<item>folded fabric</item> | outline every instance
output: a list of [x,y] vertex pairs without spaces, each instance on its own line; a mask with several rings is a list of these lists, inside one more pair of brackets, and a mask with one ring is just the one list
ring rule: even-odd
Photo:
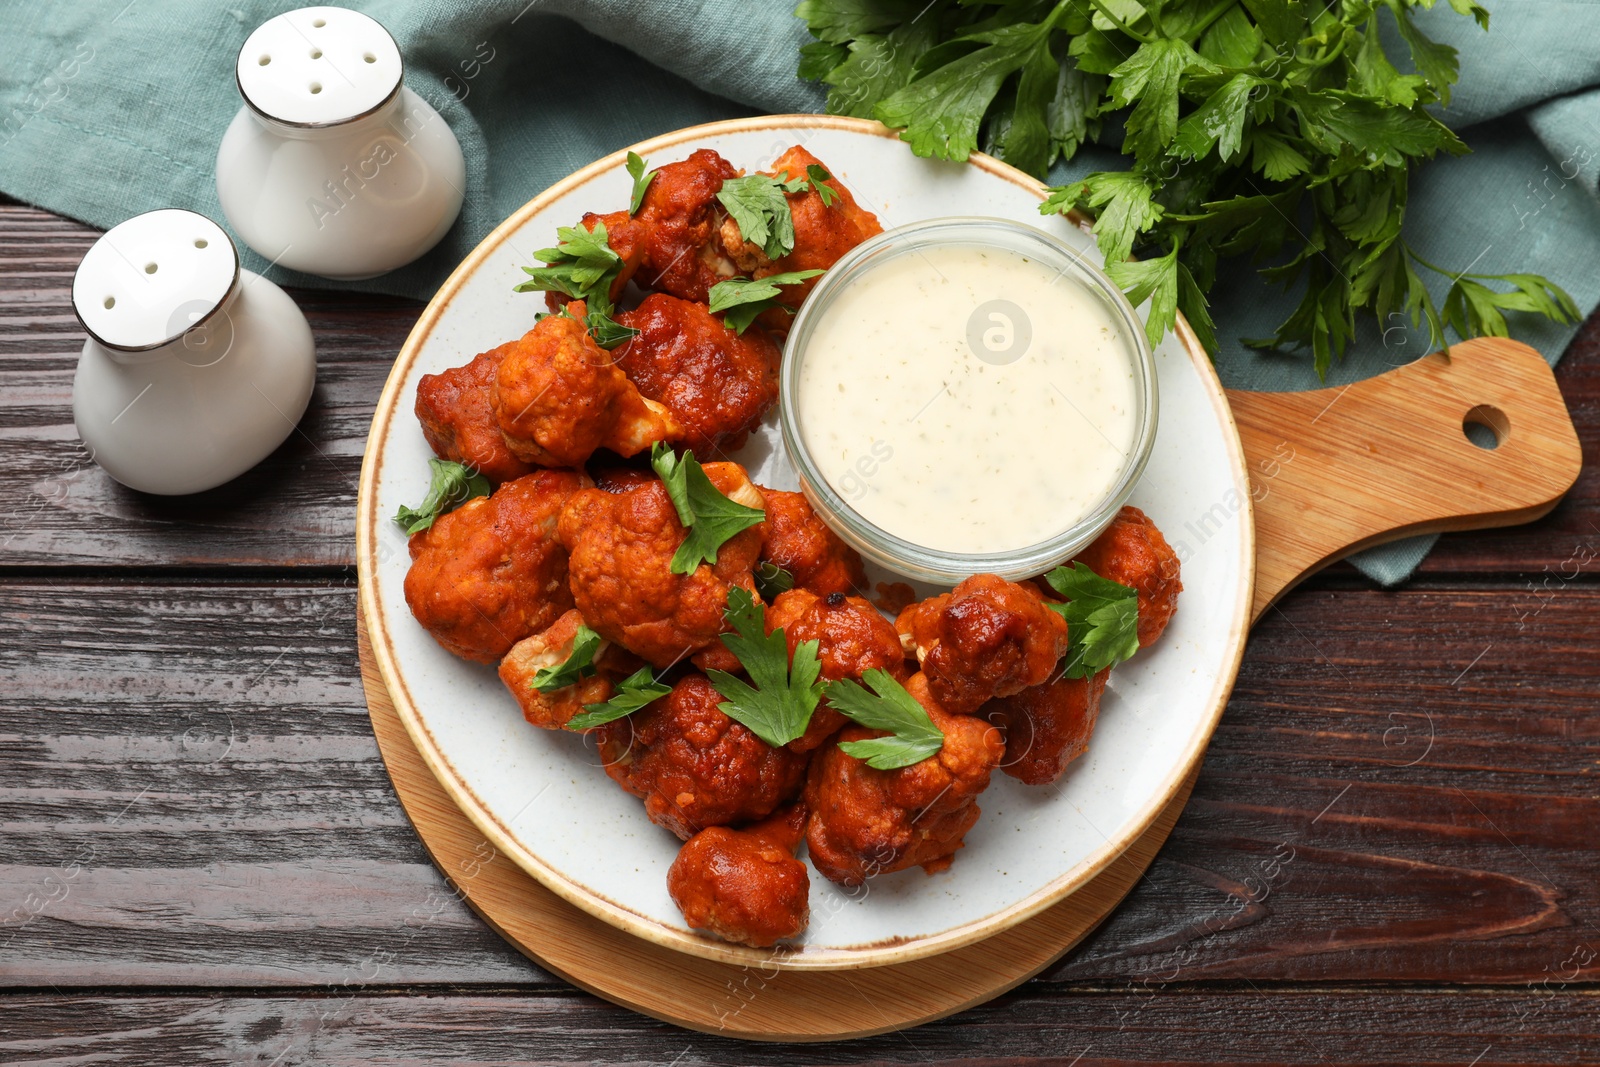
[[[468,167],[465,203],[457,225],[431,253],[400,271],[345,287],[426,298],[484,235],[530,197],[575,169],[627,144],[686,125],[763,112],[821,111],[824,93],[794,75],[799,46],[809,38],[789,0],[351,0],[391,30],[405,58],[407,84],[441,111],[461,141]],[[193,0],[85,0],[69,5],[0,0],[0,192],[104,228],[155,207],[182,206],[224,221],[213,182],[218,141],[240,104],[232,72],[238,49],[257,24],[300,3],[248,0],[224,6]],[[1535,271],[1566,287],[1587,315],[1600,300],[1600,49],[1600,5],[1576,0],[1499,0],[1490,34],[1441,5],[1419,17],[1428,34],[1461,50],[1462,81],[1445,117],[1475,152],[1425,166],[1413,185],[1406,237],[1431,261],[1480,272]],[[1243,271],[1212,294],[1222,347],[1216,363],[1228,386],[1294,390],[1318,385],[1308,357],[1248,350],[1236,338],[1269,334],[1295,301]],[[1422,355],[1427,335],[1399,322],[1364,330],[1328,378],[1333,385],[1367,377]],[[1385,584],[1404,580],[1431,547],[1433,538],[1415,538],[1354,557],[1363,571]],[[1514,314],[1512,332],[1556,360],[1576,329]],[[245,265],[287,285],[328,287],[334,283],[275,267],[243,248]],[[1120,165],[1116,151],[1090,146],[1053,178]]]

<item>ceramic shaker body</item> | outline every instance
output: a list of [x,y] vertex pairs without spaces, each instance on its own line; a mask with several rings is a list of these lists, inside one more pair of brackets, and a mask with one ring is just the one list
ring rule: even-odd
[[237,81],[244,103],[223,137],[217,160],[217,192],[229,224],[251,248],[276,264],[342,281],[373,277],[409,263],[433,247],[451,227],[461,208],[466,169],[458,140],[438,112],[403,83],[403,65],[397,45],[382,25],[362,13],[335,7],[311,7],[288,12],[261,24],[246,41],[237,60]]
[[84,257],[73,280],[74,311],[89,334],[74,378],[74,412],[78,433],[98,464],[118,481],[141,492],[168,495],[195,493],[227,482],[261,461],[293,432],[313,393],[316,365],[311,329],[295,303],[276,285],[239,267],[237,250],[224,230],[210,219],[188,210],[164,209],[133,217],[104,234]]

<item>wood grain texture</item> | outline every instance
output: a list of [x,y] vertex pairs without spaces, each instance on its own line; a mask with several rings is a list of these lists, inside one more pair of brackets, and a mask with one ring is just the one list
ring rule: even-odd
[[[141,567],[225,565],[352,565],[355,484],[371,411],[395,355],[421,310],[421,305],[388,297],[306,290],[292,292],[318,335],[319,384],[299,433],[260,467],[231,484],[180,504],[131,492],[113,482],[83,455],[71,418],[71,379],[84,336],[70,308],[70,276],[97,231],[32,208],[0,205],[0,432],[9,462],[0,471],[0,490],[13,504],[0,519],[0,564]],[[1565,566],[1586,546],[1600,553],[1600,537],[1593,520],[1600,495],[1600,317],[1594,318],[1574,342],[1556,375],[1590,460],[1576,487],[1554,514],[1534,528],[1448,537],[1423,568],[1432,573],[1526,572],[1537,577]]]
[[255,1064],[274,1067],[352,1067],[359,1064],[543,1065],[618,1062],[696,1067],[727,1064],[821,1066],[855,1061],[883,1065],[937,1063],[1103,1067],[1118,1065],[1329,1063],[1350,1066],[1590,1064],[1600,1039],[1600,1015],[1595,995],[1534,988],[1510,994],[1478,991],[1445,994],[1314,988],[1296,992],[1243,989],[1185,989],[1161,994],[1139,988],[1074,990],[1071,995],[1015,994],[958,1017],[914,1030],[836,1045],[763,1046],[689,1033],[581,996],[520,993],[350,996],[337,991],[314,996],[214,997],[12,996],[0,1021],[0,1060],[18,1067],[133,1067]]
[[[1305,576],[1355,551],[1413,534],[1524,524],[1547,514],[1574,483],[1581,467],[1581,447],[1549,366],[1533,348],[1502,338],[1478,338],[1373,378],[1339,387],[1291,393],[1229,391],[1228,398],[1249,465],[1257,541],[1254,618]],[[1499,440],[1496,447],[1478,447],[1464,432],[1469,420]],[[1221,501],[1197,521],[1199,534],[1231,512]],[[1192,521],[1182,534],[1198,529]]]
[[[0,736],[0,984],[21,987],[326,985],[332,983],[552,983],[465,910],[430,864],[389,785],[366,716],[353,644],[355,591],[347,586],[203,581],[164,584],[0,582],[0,672],[7,694]],[[1527,982],[1544,980],[1585,944],[1600,952],[1600,838],[1594,771],[1600,759],[1600,661],[1592,652],[1600,589],[1579,578],[1540,602],[1518,601],[1518,589],[1424,588],[1386,594],[1325,580],[1292,596],[1259,625],[1192,799],[1167,844],[1125,905],[1046,977],[1053,982],[1183,979]]]
[[1575,567],[1594,569],[1593,560],[1600,556],[1600,524],[1595,517],[1600,508],[1600,312],[1590,316],[1568,348],[1555,374],[1583,447],[1584,464],[1578,482],[1555,509],[1539,522],[1525,526],[1446,535],[1418,569],[1420,574],[1468,574],[1521,573],[1539,586],[1548,574],[1569,572]]

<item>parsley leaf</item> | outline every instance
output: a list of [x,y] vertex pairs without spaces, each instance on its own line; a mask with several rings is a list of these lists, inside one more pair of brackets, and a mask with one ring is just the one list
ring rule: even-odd
[[1064,676],[1068,678],[1087,677],[1133,656],[1139,649],[1137,629],[1138,613],[1137,592],[1131,588],[1098,576],[1087,565],[1075,562],[1070,566],[1059,566],[1045,576],[1052,589],[1067,599],[1067,604],[1051,603],[1047,605],[1065,618],[1069,628],[1069,646],[1064,658]]
[[603,349],[610,350],[632,339],[640,334],[641,330],[622,325],[600,310],[588,311],[584,319],[585,326],[597,345]]
[[585,625],[580,624],[573,639],[571,650],[565,660],[555,668],[539,668],[530,684],[532,688],[542,692],[548,692],[569,686],[594,673],[593,660],[603,640],[600,635]]
[[610,287],[622,269],[623,261],[610,246],[604,222],[596,221],[593,231],[579,227],[558,227],[558,246],[537,251],[534,256],[547,265],[539,268],[523,267],[530,279],[514,287],[515,292],[557,291],[575,299],[586,300],[591,310],[608,314],[611,310]]
[[669,694],[671,687],[657,681],[650,667],[643,667],[616,685],[614,694],[606,702],[585,705],[585,711],[572,717],[566,725],[567,729],[578,731],[588,729],[624,717]]
[[796,17],[806,20],[813,35],[825,42],[840,44],[864,34],[886,29],[916,16],[923,0],[801,0],[794,12]]
[[801,642],[796,648],[791,663],[785,631],[781,626],[768,635],[765,631],[763,611],[749,591],[736,585],[730,589],[725,619],[734,632],[721,635],[721,641],[737,657],[749,676],[749,682],[723,671],[707,672],[712,685],[728,700],[718,708],[776,748],[803,735],[825,685],[821,682],[817,639]]
[[785,195],[784,182],[761,173],[724,181],[716,196],[736,223],[743,239],[761,248],[769,260],[776,260],[793,250],[795,238],[792,213]]
[[629,211],[629,215],[636,215],[647,191],[657,176],[657,170],[646,170],[647,162],[635,152],[628,151],[624,167],[633,180]]
[[765,520],[765,511],[736,503],[720,492],[710,480],[691,452],[675,453],[663,442],[657,442],[652,449],[651,464],[662,480],[682,523],[687,529],[687,537],[674,554],[669,569],[674,574],[691,574],[703,562],[715,563],[720,546],[737,534]]
[[491,487],[487,478],[473,469],[459,462],[430,458],[431,477],[428,491],[422,503],[415,509],[403,505],[399,508],[394,521],[410,535],[429,529],[439,515],[449,511],[472,498],[490,495]]
[[[1433,41],[1417,29],[1410,16],[1405,0],[1383,0],[1395,19],[1401,36],[1409,48],[1415,68],[1437,95],[1440,104],[1448,106],[1450,99],[1450,86],[1458,80],[1459,68],[1456,49]],[[1487,11],[1480,20],[1486,29]]]
[[850,50],[842,45],[833,44],[825,41],[811,41],[800,48],[801,59],[797,74],[802,80],[820,80],[848,60]]
[[838,743],[841,749],[876,769],[887,770],[909,766],[937,754],[942,748],[944,736],[925,710],[893,676],[880,669],[868,669],[862,676],[875,695],[849,679],[828,682],[825,692],[830,706],[867,728],[890,731],[890,736]]
[[902,24],[886,35],[863,34],[850,41],[847,54],[838,64],[819,77],[829,88],[827,110],[832,113],[872,119],[876,105],[909,82],[918,59],[933,44],[936,30],[933,19]]
[[1110,72],[1110,107],[1119,108],[1134,105],[1126,120],[1124,150],[1142,161],[1158,158],[1177,133],[1180,80],[1191,68],[1206,73],[1216,73],[1220,69],[1203,58],[1181,39],[1163,38],[1141,45],[1134,55]]
[[1065,212],[1080,204],[1098,213],[1092,229],[1108,264],[1126,260],[1139,236],[1157,223],[1165,213],[1163,207],[1154,201],[1155,190],[1144,176],[1134,171],[1096,173],[1081,181],[1055,191],[1041,207],[1041,213]]
[[812,188],[818,195],[824,207],[830,207],[840,199],[840,195],[833,189],[825,183],[833,178],[823,166],[811,164],[806,167],[806,176]]
[[768,561],[762,563],[755,569],[754,576],[757,590],[764,600],[770,602],[778,596],[794,588],[794,577],[787,569]]
[[1248,74],[1238,74],[1231,78],[1178,126],[1174,144],[1174,154],[1192,159],[1204,158],[1215,145],[1220,160],[1226,161],[1239,152],[1251,104],[1251,93],[1262,81]]
[[962,36],[960,40],[982,46],[932,71],[918,73],[910,82],[880,102],[874,110],[875,117],[887,126],[904,128],[900,136],[910,144],[914,154],[964,161],[978,145],[978,132],[985,115],[1007,79],[1049,51],[1051,30],[1066,7],[1062,4],[1043,23],[1014,25]]
[[[590,310],[581,321],[592,338],[599,347],[610,350],[640,334],[641,330],[622,325],[601,310]],[[552,315],[577,320],[568,310],[567,306],[563,306],[559,311],[542,313],[535,316],[536,322]]]
[[824,272],[818,269],[779,273],[758,279],[736,278],[725,279],[712,287],[709,294],[709,310],[713,313],[723,313],[723,322],[737,333],[743,333],[761,313],[773,307],[783,307],[793,315],[793,310],[778,302],[782,286],[797,285]]
[[1174,325],[1178,301],[1179,283],[1176,245],[1166,256],[1142,260],[1107,261],[1106,272],[1117,285],[1124,290],[1130,302],[1137,306],[1148,299],[1152,302],[1146,320],[1146,334],[1153,347]]

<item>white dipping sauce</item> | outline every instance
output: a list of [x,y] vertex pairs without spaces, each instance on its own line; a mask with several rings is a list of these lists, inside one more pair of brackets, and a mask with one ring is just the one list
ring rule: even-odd
[[1128,340],[1106,302],[1074,277],[1012,251],[955,245],[909,251],[870,268],[835,298],[810,335],[798,380],[800,431],[821,475],[860,516],[884,531],[925,548],[960,553],[997,552],[1032,546],[1061,533],[1095,509],[1116,484],[1136,441],[1136,387]]

